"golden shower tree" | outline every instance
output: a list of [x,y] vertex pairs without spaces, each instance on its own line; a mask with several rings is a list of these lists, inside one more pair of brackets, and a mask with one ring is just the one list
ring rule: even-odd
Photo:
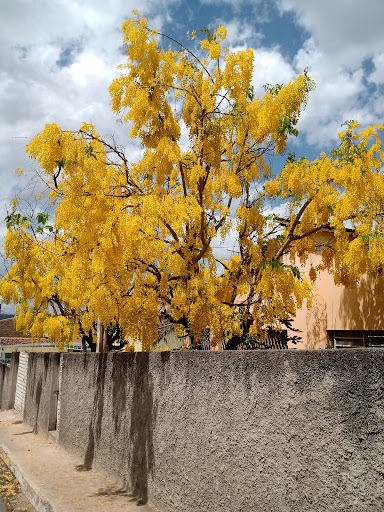
[[[94,126],[85,123],[77,132],[65,131],[55,124],[48,125],[28,144],[27,153],[37,161],[50,193],[51,217],[36,206],[37,215],[24,215],[16,201],[7,221],[6,254],[13,264],[0,289],[3,299],[17,303],[18,326],[37,337],[45,332],[58,343],[70,340],[81,329],[89,330],[98,317],[104,325],[117,321],[132,338],[139,338],[147,349],[156,340],[159,315],[197,340],[206,327],[210,327],[214,340],[263,336],[268,328],[279,328],[310,295],[317,268],[311,268],[307,279],[284,255],[288,254],[304,262],[316,247],[315,233],[326,227],[334,227],[335,244],[323,250],[323,265],[334,271],[336,282],[353,283],[361,273],[379,268],[384,260],[382,241],[384,182],[381,170],[383,155],[377,127],[359,132],[357,123],[347,123],[338,149],[311,162],[290,155],[279,175],[273,177],[266,158],[285,152],[287,136],[297,135],[296,125],[313,84],[305,72],[286,85],[266,86],[264,98],[253,97],[253,50],[230,53],[224,48],[226,29],[220,26],[213,34],[206,29],[200,50],[193,52],[175,40],[148,28],[146,20],[137,13],[122,25],[128,60],[121,67],[121,76],[110,85],[112,110],[131,126],[130,137],[140,139],[144,150],[140,162],[131,164],[125,150],[102,138]],[[236,253],[226,261],[215,256],[214,245],[236,235]],[[286,203],[289,215],[284,221],[268,213],[269,204]],[[357,228],[353,237],[346,231],[346,220]],[[158,42],[172,40],[172,49],[163,50]]]

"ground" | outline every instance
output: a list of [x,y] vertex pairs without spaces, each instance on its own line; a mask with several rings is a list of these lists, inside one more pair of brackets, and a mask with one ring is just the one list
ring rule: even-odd
[[35,510],[22,492],[19,484],[12,473],[3,461],[0,458],[0,491],[2,499],[6,507],[0,502],[0,512],[4,510],[11,512],[34,512]]

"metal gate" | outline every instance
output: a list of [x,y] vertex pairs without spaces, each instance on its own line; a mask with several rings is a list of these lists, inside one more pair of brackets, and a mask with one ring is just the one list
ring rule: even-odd
[[211,349],[210,342],[210,329],[203,329],[201,335],[201,349],[204,350],[209,350]]
[[27,380],[28,362],[28,352],[21,352],[19,356],[19,363],[17,376],[16,387],[15,399],[14,408],[23,415],[26,391]]

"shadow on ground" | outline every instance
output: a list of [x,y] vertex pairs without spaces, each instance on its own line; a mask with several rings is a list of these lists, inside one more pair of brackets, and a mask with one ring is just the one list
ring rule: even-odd
[[114,486],[107,486],[109,487],[102,488],[94,494],[96,495],[94,496],[125,496],[130,499],[126,501],[132,502],[136,502],[137,507],[138,506],[142,506],[146,504],[143,500],[138,499],[137,496],[135,496],[124,487],[122,488]]

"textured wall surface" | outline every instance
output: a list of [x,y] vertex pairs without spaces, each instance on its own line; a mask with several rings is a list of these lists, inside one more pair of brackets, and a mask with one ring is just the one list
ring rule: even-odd
[[145,353],[131,354],[64,354],[61,406],[60,443],[69,450],[83,456],[83,470],[95,466],[119,475],[129,489],[165,512],[257,512],[346,511],[363,512],[384,510],[383,488],[384,464],[384,352],[377,350],[291,351]]
[[14,406],[16,386],[17,374],[19,358],[19,353],[14,353],[12,357],[9,365],[0,364],[0,410],[5,410],[12,409]]
[[56,426],[57,396],[60,354],[58,353],[30,353],[28,360],[28,368],[27,385],[24,410],[24,421],[34,427],[34,431],[47,435],[49,430],[54,430]]

